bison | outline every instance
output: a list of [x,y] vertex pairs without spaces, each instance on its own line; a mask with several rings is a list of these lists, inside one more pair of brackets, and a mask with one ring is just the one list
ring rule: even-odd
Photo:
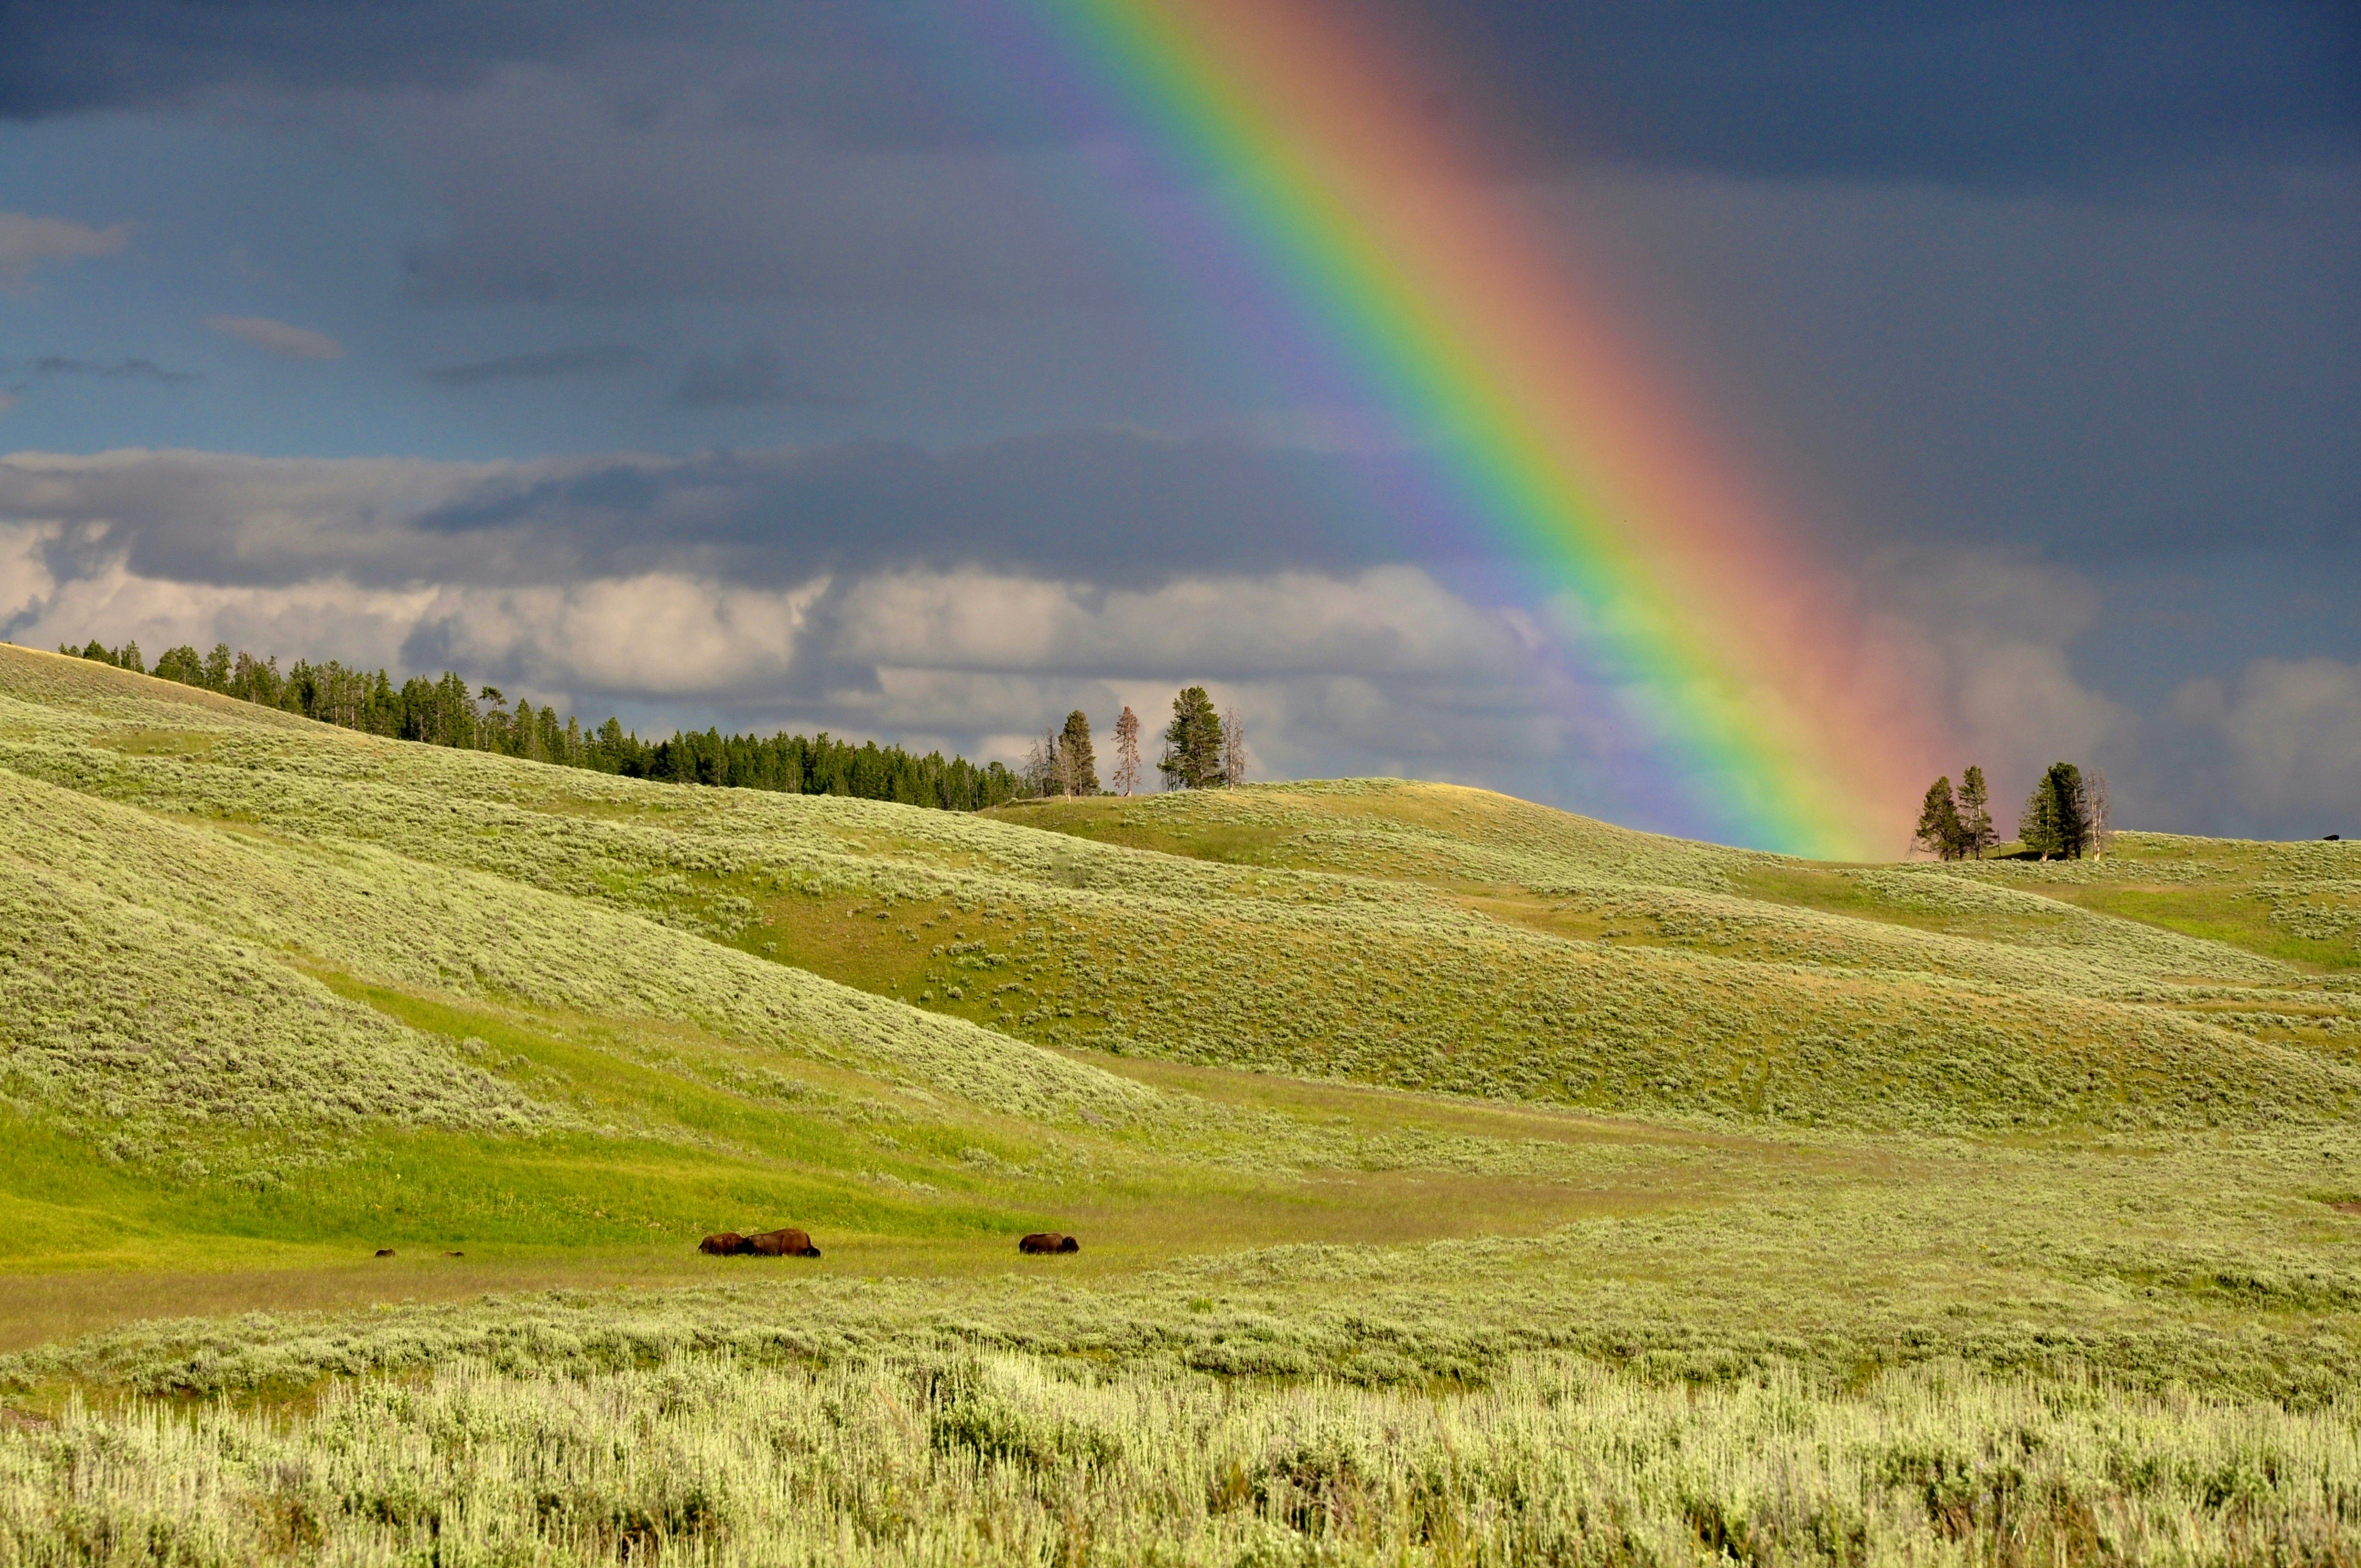
[[746,1250],[760,1255],[779,1256],[818,1257],[821,1255],[807,1233],[799,1229],[783,1228],[746,1237]]
[[698,1250],[705,1255],[728,1255],[752,1253],[754,1249],[747,1238],[736,1233],[722,1233],[708,1235],[700,1242]]
[[373,1255],[380,1258],[397,1256],[395,1248],[379,1248]]
[[1078,1253],[1080,1249],[1078,1241],[1074,1236],[1053,1233],[1038,1233],[1024,1236],[1018,1243],[1019,1253],[1034,1254]]

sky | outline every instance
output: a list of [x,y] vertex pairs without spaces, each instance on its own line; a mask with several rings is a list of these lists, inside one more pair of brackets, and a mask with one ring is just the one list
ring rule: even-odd
[[[1514,558],[1419,512],[1419,436],[1265,350],[1263,319],[1172,245],[1208,191],[1142,188],[1143,131],[1090,94],[1058,94],[1034,0],[625,4],[598,0],[0,0],[0,639],[234,646],[468,677],[637,728],[818,729],[1008,760],[1077,706],[1104,730],[1126,702],[1156,724],[1180,684],[1201,682],[1244,720],[1257,777],[1399,774],[1477,784],[1650,828],[1717,832],[1653,770]],[[2012,805],[2055,758],[2104,769],[2123,826],[2278,837],[2361,833],[2361,19],[2332,4],[1526,4],[1505,0],[1274,0],[1367,31],[1433,84],[1404,110],[1466,131],[1472,191],[1576,278],[1691,415],[1702,444],[1777,499],[1781,545],[1865,621],[1950,769],[1979,761]]]

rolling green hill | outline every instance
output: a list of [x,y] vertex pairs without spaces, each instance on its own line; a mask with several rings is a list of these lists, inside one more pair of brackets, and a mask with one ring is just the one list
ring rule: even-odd
[[[1833,866],[1662,839],[1464,788],[1372,780],[1007,806],[982,815],[642,782],[361,736],[87,662],[0,647],[0,1561],[225,1561],[335,1545],[357,1562],[447,1541],[455,1561],[609,1560],[672,1544],[716,1559],[1054,1560],[1095,1530],[1109,1559],[1232,1560],[1262,1547],[1444,1562],[1444,1526],[1510,1552],[1505,1476],[1560,1524],[1613,1498],[1630,1559],[1731,1552],[1861,1561],[1894,1549],[2099,1556],[2129,1528],[2302,1553],[2361,1531],[2360,1442],[2346,1393],[2361,1372],[2361,845],[2239,843],[2125,833],[2103,861]],[[1748,1467],[1535,1479],[1501,1454],[1432,1486],[1373,1433],[1422,1421],[1387,1399],[1505,1399],[1492,1416],[1437,1416],[1433,1452],[1560,1408],[1659,1443],[1698,1407],[1649,1402],[1681,1384],[1724,1388],[1730,1432],[1778,1422],[1748,1400],[1786,1398],[1856,1447],[1817,1503]],[[804,1435],[626,1475],[589,1462],[556,1490],[450,1446],[477,1406],[595,1449],[603,1417],[533,1382],[556,1369],[652,1432],[678,1407]],[[2156,1421],[2164,1480],[2132,1486],[2080,1426],[2047,1440],[2097,1466],[2065,1486],[2094,1525],[1999,1498],[1996,1420],[2033,1431],[2024,1378],[2109,1394],[2119,1430]],[[135,1453],[108,1505],[189,1547],[163,1559],[72,1512],[96,1455]],[[703,1233],[807,1227],[818,1262],[699,1257]],[[2312,1468],[2206,1490],[2271,1420]],[[335,1480],[335,1431],[412,1430],[412,1456]],[[778,1411],[804,1398],[860,1404],[858,1461]],[[1207,1379],[1272,1392],[1235,1432],[1190,1402]],[[1162,1400],[1209,1435],[1169,1454],[1125,1421]],[[846,1465],[810,1517],[723,1495],[811,1487]],[[1018,1261],[1014,1238],[1045,1227],[1083,1236],[1079,1257]],[[192,1428],[171,1426],[163,1394],[235,1397]],[[1001,1521],[987,1541],[943,1522],[961,1511]],[[906,1405],[917,1436],[861,1425]]]

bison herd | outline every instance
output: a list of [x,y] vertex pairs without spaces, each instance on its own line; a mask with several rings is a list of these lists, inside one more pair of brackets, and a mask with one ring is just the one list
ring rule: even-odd
[[721,1233],[706,1236],[699,1244],[699,1252],[718,1255],[750,1255],[818,1257],[821,1255],[807,1233],[799,1229],[784,1228],[751,1235],[742,1235],[736,1233]]
[[[807,1234],[800,1229],[784,1228],[751,1235],[720,1232],[702,1238],[698,1249],[701,1253],[715,1255],[752,1255],[816,1257],[822,1255]],[[1022,1237],[1017,1244],[1020,1254],[1078,1254],[1081,1245],[1075,1237],[1057,1233],[1036,1233]]]

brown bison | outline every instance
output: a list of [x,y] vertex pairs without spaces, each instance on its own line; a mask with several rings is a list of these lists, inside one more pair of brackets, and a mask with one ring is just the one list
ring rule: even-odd
[[717,1255],[729,1255],[751,1253],[754,1249],[747,1238],[736,1233],[721,1233],[708,1235],[700,1242],[698,1249],[703,1254]]
[[1024,1236],[1018,1243],[1019,1253],[1034,1254],[1079,1253],[1079,1241],[1072,1236],[1055,1233],[1038,1233]]
[[395,1248],[382,1248],[377,1250],[374,1255],[380,1258],[397,1256]]
[[814,1258],[821,1255],[807,1233],[799,1229],[784,1228],[746,1237],[748,1250],[759,1255],[807,1257]]

